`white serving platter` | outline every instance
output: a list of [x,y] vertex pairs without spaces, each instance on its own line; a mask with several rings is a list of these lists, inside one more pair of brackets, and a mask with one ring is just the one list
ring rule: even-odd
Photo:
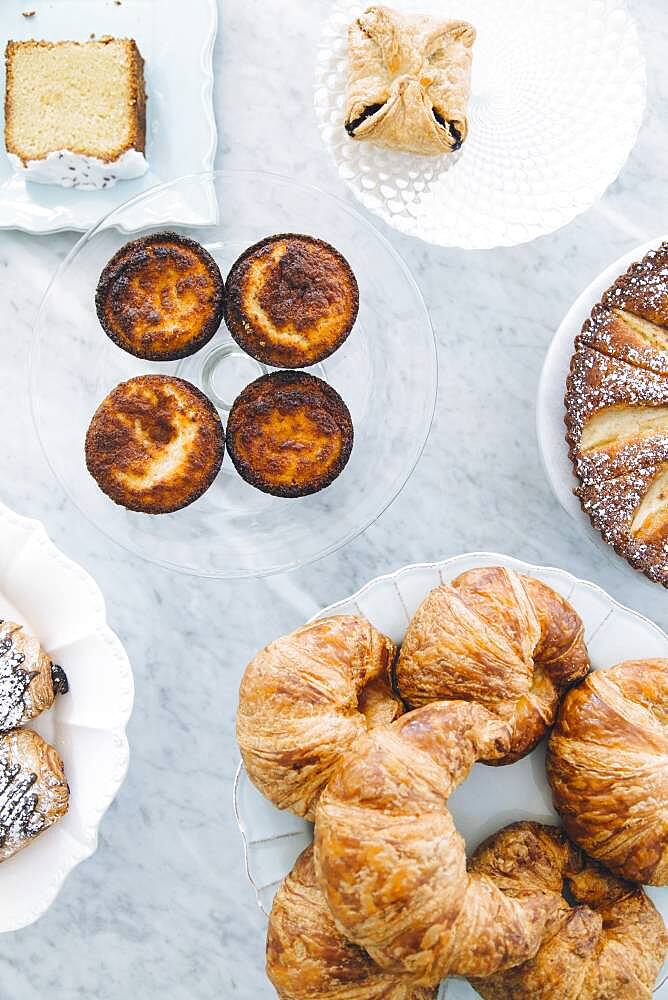
[[558,502],[573,519],[592,544],[607,555],[611,563],[630,580],[640,581],[654,589],[658,586],[633,568],[609,546],[592,526],[573,491],[578,485],[569,456],[565,436],[564,413],[564,397],[575,341],[592,309],[604,293],[629,266],[668,239],[668,233],[638,246],[613,262],[600,273],[577,298],[559,326],[546,355],[539,382],[536,407],[536,424],[540,453],[549,483]]
[[[356,593],[320,611],[316,618],[334,614],[362,615],[397,642],[401,642],[410,618],[429,590],[471,568],[500,564],[540,579],[568,599],[584,621],[587,646],[594,669],[606,668],[626,659],[668,657],[668,637],[656,624],[618,603],[595,584],[578,579],[562,569],[536,566],[497,553],[471,553],[434,563],[405,566],[394,573],[374,579]],[[512,821],[527,820],[558,824],[545,774],[545,741],[527,757],[514,764],[499,769],[476,764],[468,778],[449,799],[449,807],[470,853],[485,838]],[[268,915],[276,888],[291,869],[298,855],[312,841],[312,826],[302,819],[277,809],[254,788],[241,764],[234,787],[234,809],[243,840],[246,869],[260,907]],[[478,995],[466,981],[452,978],[442,983],[439,1000],[470,1000]],[[668,923],[668,887],[646,889],[664,918]],[[663,1000],[668,997],[668,982],[664,985],[665,967],[655,994]]]
[[99,824],[125,778],[129,761],[129,749],[125,731],[133,704],[134,688],[130,662],[118,638],[107,625],[104,598],[89,573],[62,554],[50,540],[40,522],[20,516],[0,502],[0,618],[19,622],[33,632],[49,655],[64,669],[69,681],[69,693],[57,697],[54,706],[29,724],[60,752],[71,794],[68,813],[18,854],[0,865],[0,932],[14,931],[37,920],[53,903],[69,873],[96,850]]
[[469,113],[469,134],[460,152],[454,155],[425,157],[379,148],[367,142],[351,140],[344,129],[348,25],[369,6],[368,0],[335,0],[322,29],[315,79],[315,112],[323,141],[342,179],[368,210],[404,233],[436,245],[480,249],[520,244],[560,228],[596,202],[618,175],[635,143],[647,100],[645,66],[638,33],[624,0],[519,0],[507,4],[482,0],[397,0],[391,5],[406,13],[428,13],[440,19],[466,20],[476,28]]
[[[15,228],[39,235],[64,230],[88,230],[102,217],[131,198],[152,187],[190,173],[212,169],[218,139],[213,107],[212,53],[217,29],[217,0],[191,0],[187,3],[149,0],[28,0],[24,4],[14,0],[3,5],[0,21],[0,45],[2,54],[9,39],[85,40],[106,35],[135,38],[145,61],[145,76],[148,96],[147,113],[147,174],[135,180],[118,181],[114,187],[92,191],[32,183],[13,171],[2,145],[0,149],[0,228]],[[148,216],[142,204],[122,219],[127,232],[149,225],[203,225],[215,223],[218,209],[212,184],[192,200],[184,200],[177,188],[166,191],[155,215]],[[4,57],[0,66],[0,85],[4,94]],[[4,102],[0,102],[0,124],[4,132]],[[22,14],[35,11],[29,18]]]

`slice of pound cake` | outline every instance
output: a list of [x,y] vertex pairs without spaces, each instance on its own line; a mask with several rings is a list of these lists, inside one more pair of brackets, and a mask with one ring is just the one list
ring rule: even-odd
[[118,180],[137,177],[146,172],[148,165],[145,157],[146,103],[142,57],[134,40],[105,37],[94,41],[9,41],[6,48],[5,144],[12,166],[31,180],[70,187],[99,188],[111,186]]

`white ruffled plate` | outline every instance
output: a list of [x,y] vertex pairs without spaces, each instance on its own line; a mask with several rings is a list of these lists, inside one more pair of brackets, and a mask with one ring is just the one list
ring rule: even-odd
[[636,28],[623,0],[518,0],[503,4],[480,0],[399,0],[394,5],[404,11],[418,11],[471,22],[476,28],[468,137],[460,153],[453,156],[421,157],[382,149],[349,138],[343,126],[347,64],[347,25],[369,5],[363,0],[337,0],[324,26],[318,57],[315,88],[315,110],[322,137],[338,168],[339,174],[366,208],[400,231],[434,244],[474,249],[520,244],[560,228],[597,201],[619,173],[634,144],[642,120],[646,95],[645,69]]
[[[0,50],[9,39],[85,40],[106,35],[135,38],[144,59],[147,91],[147,148],[148,172],[138,179],[120,181],[106,189],[88,190],[33,183],[12,169],[0,140],[0,228],[14,228],[37,234],[69,230],[86,231],[114,209],[147,190],[184,175],[212,169],[217,145],[217,133],[213,107],[213,51],[216,34],[218,9],[216,0],[195,0],[167,3],[163,0],[57,0],[26,0],[26,4],[3,3],[0,21]],[[175,187],[164,188],[160,199],[137,203],[115,223],[127,233],[146,226],[214,224],[219,213],[212,182],[182,198],[184,191]],[[0,60],[0,93],[4,91],[4,60]],[[4,109],[0,101],[0,132],[3,128]],[[22,16],[26,8],[35,12],[29,17]],[[187,67],[187,71],[174,71],[179,67]]]
[[657,586],[632,567],[609,546],[592,526],[573,491],[578,485],[569,456],[565,435],[564,414],[564,397],[575,341],[592,309],[604,293],[629,266],[668,239],[668,234],[640,245],[615,261],[597,276],[575,301],[560,325],[547,352],[540,377],[536,407],[536,423],[540,453],[549,482],[556,498],[562,507],[573,519],[593,544],[606,553],[613,564],[630,578],[642,581],[652,588]]
[[[535,566],[496,553],[471,553],[436,563],[406,566],[394,573],[374,579],[355,594],[321,611],[316,618],[338,613],[366,616],[376,627],[399,643],[415,610],[431,589],[471,568],[488,565],[504,565],[542,580],[571,602],[584,622],[589,653],[594,669],[601,669],[630,658],[668,657],[668,637],[660,628],[639,614],[620,605],[596,585],[583,581],[560,569]],[[454,793],[449,802],[458,830],[463,834],[470,852],[485,838],[512,821],[527,819],[558,824],[545,774],[543,742],[529,757],[501,769],[476,765],[467,780]],[[239,765],[234,790],[234,809],[243,840],[246,869],[260,907],[268,915],[276,888],[291,869],[298,855],[312,840],[312,825],[273,806],[252,785],[243,766]],[[449,979],[442,985],[440,996],[451,1000],[468,1000],[478,995],[464,980]],[[648,888],[648,893],[668,923],[668,888]],[[662,973],[655,996],[668,998],[668,983],[664,986]]]
[[29,628],[39,639],[45,650],[66,672],[70,686],[69,693],[58,697],[53,707],[30,724],[62,754],[71,794],[68,814],[17,855],[0,865],[0,932],[13,931],[34,922],[50,907],[70,871],[96,850],[99,824],[125,777],[130,757],[125,730],[133,706],[134,688],[130,662],[119,640],[106,624],[105,604],[100,590],[86,571],[63,555],[49,539],[41,522],[20,516],[0,503],[0,618],[14,620]]

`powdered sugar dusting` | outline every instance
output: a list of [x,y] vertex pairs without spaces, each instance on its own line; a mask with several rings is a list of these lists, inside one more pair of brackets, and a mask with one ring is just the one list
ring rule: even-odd
[[5,621],[0,624],[0,732],[17,727],[26,718],[30,717],[32,706],[30,683],[37,672],[25,668],[26,656],[15,641],[17,634],[22,631],[18,625]]
[[667,242],[634,265],[616,281],[594,308],[576,341],[565,398],[567,437],[576,475],[581,483],[576,492],[593,525],[611,545],[633,565],[654,580],[668,586],[668,536],[660,521],[653,535],[641,541],[632,531],[634,516],[655,479],[668,468],[668,435],[659,431],[630,440],[617,440],[595,450],[583,452],[579,445],[584,427],[593,414],[610,407],[668,406],[668,351],[663,348],[668,342],[668,246]]

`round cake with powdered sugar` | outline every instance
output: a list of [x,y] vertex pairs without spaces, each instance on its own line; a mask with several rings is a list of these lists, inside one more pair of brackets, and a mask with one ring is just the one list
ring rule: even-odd
[[566,440],[579,484],[575,491],[593,525],[621,556],[652,580],[668,587],[668,243],[663,244],[621,275],[593,309],[575,343],[565,398]]

